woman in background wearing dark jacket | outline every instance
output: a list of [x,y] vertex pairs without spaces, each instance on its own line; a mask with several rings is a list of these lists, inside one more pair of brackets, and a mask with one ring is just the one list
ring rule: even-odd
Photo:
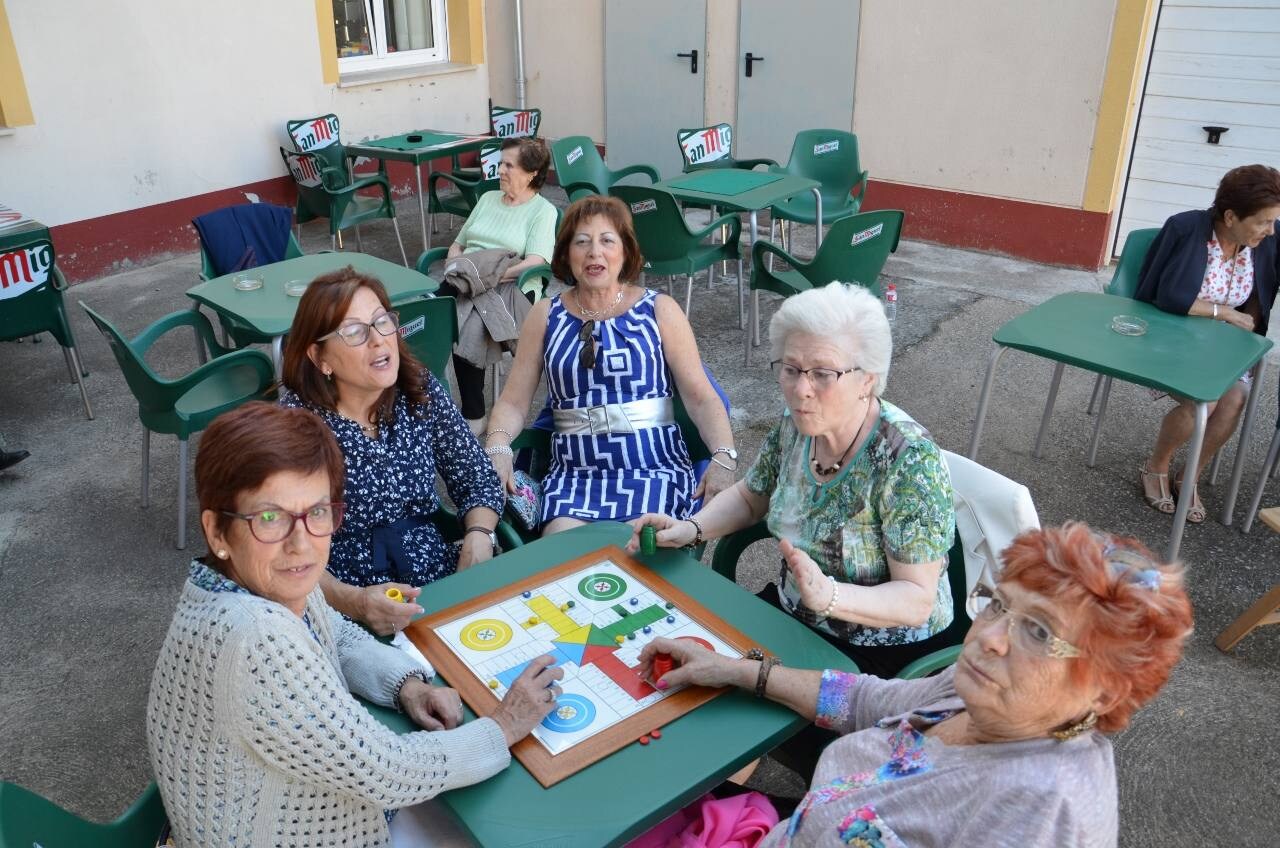
[[[1243,329],[1265,335],[1276,295],[1280,264],[1277,249],[1277,220],[1280,216],[1280,170],[1260,164],[1238,167],[1228,172],[1219,183],[1212,208],[1178,213],[1167,220],[1153,243],[1143,265],[1135,297],[1168,312],[1227,322]],[[1191,438],[1195,428],[1194,403],[1177,397],[1178,404],[1164,418],[1151,456],[1140,470],[1144,498],[1154,509],[1167,514],[1175,512],[1175,494],[1182,480],[1170,484],[1169,470],[1174,452]],[[1211,406],[1199,468],[1203,470],[1234,431],[1249,390],[1247,375]],[[1207,513],[1196,494],[1186,520],[1200,524]]]

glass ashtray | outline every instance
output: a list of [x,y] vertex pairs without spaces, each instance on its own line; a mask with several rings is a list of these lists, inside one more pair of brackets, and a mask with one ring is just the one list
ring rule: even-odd
[[1145,320],[1135,316],[1125,315],[1116,315],[1111,322],[1111,327],[1113,331],[1119,334],[1129,336],[1141,336],[1146,333],[1148,325]]
[[234,279],[234,288],[239,291],[254,291],[263,288],[263,281],[261,277],[249,274],[238,274]]
[[309,280],[291,280],[285,286],[285,292],[288,296],[297,297],[301,297],[306,291],[309,284]]

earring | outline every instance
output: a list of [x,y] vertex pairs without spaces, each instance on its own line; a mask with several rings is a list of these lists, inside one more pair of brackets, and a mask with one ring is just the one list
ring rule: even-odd
[[1097,722],[1097,716],[1095,712],[1090,710],[1088,714],[1078,722],[1058,731],[1053,731],[1051,735],[1056,739],[1060,741],[1067,741],[1093,729]]
[[229,553],[224,549],[219,549],[216,554],[219,559],[227,559]]
[[332,381],[332,371],[326,368],[323,372],[325,379],[330,382]]

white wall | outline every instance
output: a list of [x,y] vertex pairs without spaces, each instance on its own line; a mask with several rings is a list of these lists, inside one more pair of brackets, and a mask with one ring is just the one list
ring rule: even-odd
[[230,0],[214,3],[173,2],[169,0],[57,0],[8,0],[6,6],[37,124],[0,137],[0,201],[50,225],[73,222],[286,175],[277,148],[284,143],[284,121],[332,112],[340,116],[344,142],[427,127],[472,132],[487,132],[488,68],[347,88],[323,84],[313,0]]

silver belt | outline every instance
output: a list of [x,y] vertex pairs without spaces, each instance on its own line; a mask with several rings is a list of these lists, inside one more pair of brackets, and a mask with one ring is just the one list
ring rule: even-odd
[[595,406],[552,410],[556,433],[567,435],[601,435],[633,433],[642,429],[671,425],[675,423],[673,401],[670,397],[637,400],[625,403],[604,404]]

